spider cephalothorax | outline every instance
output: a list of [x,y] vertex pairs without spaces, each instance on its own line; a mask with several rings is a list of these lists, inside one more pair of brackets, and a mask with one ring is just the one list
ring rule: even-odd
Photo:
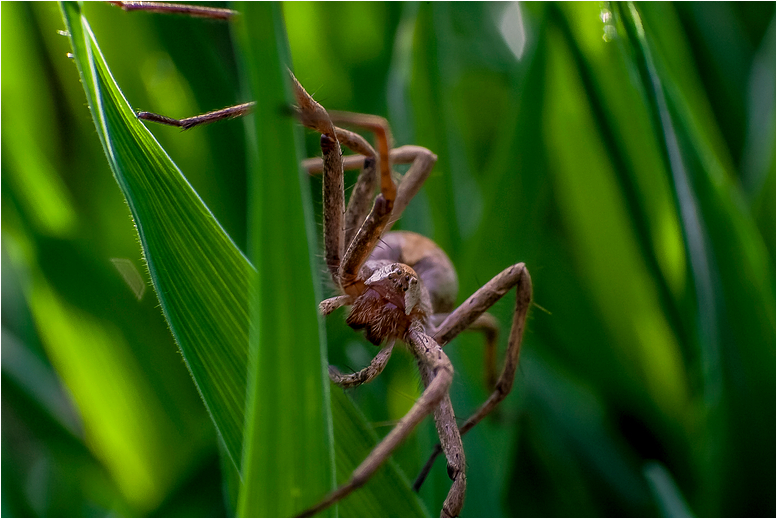
[[419,279],[415,271],[407,265],[386,260],[369,260],[363,265],[359,276],[363,281],[364,291],[354,300],[346,323],[356,330],[364,329],[366,338],[374,344],[379,345],[384,339],[393,338],[406,340],[406,334],[414,320],[424,324],[431,311],[431,305],[428,292]]

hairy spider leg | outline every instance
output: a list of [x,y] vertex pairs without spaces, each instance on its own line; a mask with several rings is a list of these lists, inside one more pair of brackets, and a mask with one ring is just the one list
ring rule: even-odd
[[[490,390],[494,388],[497,380],[496,357],[496,349],[499,332],[499,327],[498,322],[494,316],[488,312],[484,312],[473,321],[464,331],[469,332],[479,332],[483,334],[484,338],[484,379],[485,387]],[[448,313],[441,313],[433,315],[430,321],[435,328],[439,326],[450,314]]]
[[[400,217],[411,199],[416,195],[431,172],[437,160],[437,156],[427,149],[423,147],[412,145],[405,145],[391,150],[389,153],[391,164],[411,164],[410,168],[404,175],[399,183],[391,219],[384,230],[384,234],[390,230],[393,225]],[[362,178],[365,174],[367,156],[359,155],[351,155],[343,157],[343,165],[345,170],[363,168],[349,201],[349,209],[357,197],[366,199],[363,203],[368,204],[375,187],[356,190],[362,182]],[[303,160],[303,167],[311,174],[323,173],[323,159],[315,157]],[[353,220],[360,225],[364,218]],[[350,241],[346,234],[346,243]],[[348,224],[346,224],[346,232],[348,229]],[[367,214],[366,208],[363,215]],[[372,187],[376,184],[368,184]],[[345,220],[348,222],[348,215]]]
[[[504,270],[470,296],[467,300],[454,310],[432,334],[441,346],[445,346],[462,331],[472,326],[480,316],[514,286],[516,287],[516,301],[503,370],[490,396],[466,421],[459,429],[460,435],[464,435],[493,410],[511,391],[517,369],[528,310],[531,304],[532,294],[531,276],[523,263],[519,263]],[[435,459],[443,449],[437,446],[412,486],[418,490],[425,479]]]
[[142,10],[143,11],[164,14],[179,14],[188,16],[222,20],[228,20],[239,13],[230,9],[171,3],[164,2],[142,1],[107,1],[111,4],[119,7],[126,11]]
[[346,125],[364,129],[373,133],[376,136],[380,177],[381,194],[392,207],[396,196],[396,186],[391,175],[391,164],[389,151],[392,145],[392,138],[390,128],[386,119],[380,116],[339,111],[330,111],[329,114],[333,121],[339,125]]
[[151,112],[141,111],[135,114],[140,119],[166,125],[178,127],[184,130],[223,120],[244,116],[252,112],[256,102],[249,102],[229,107],[182,119],[176,119]]
[[340,271],[344,248],[344,215],[345,209],[342,152],[336,133],[336,129],[325,109],[308,94],[293,74],[289,71],[297,104],[296,109],[298,117],[304,126],[321,133],[321,139],[320,143],[323,156],[324,174],[323,187],[324,213],[323,217],[325,260],[333,281],[340,287]]
[[436,164],[437,156],[426,148],[414,145],[407,145],[393,149],[390,155],[393,162],[397,164],[411,163],[410,167],[399,183],[397,196],[390,221],[383,233],[388,232],[394,224],[400,217],[412,198],[416,195]]
[[343,374],[333,366],[329,365],[329,376],[331,381],[340,387],[345,389],[357,387],[371,381],[379,375],[385,369],[394,347],[396,340],[391,338],[385,347],[374,357],[369,366],[353,373],[347,374]]
[[[447,462],[447,472],[452,483],[442,507],[440,517],[458,517],[463,507],[466,490],[466,461],[460,432],[456,426],[456,420],[450,397],[450,393],[447,391],[434,409],[433,415],[437,432],[440,439],[439,447],[445,454]],[[431,374],[428,367],[419,361],[419,368],[423,382],[427,386],[431,380]]]
[[322,190],[324,212],[323,221],[325,260],[331,276],[336,285],[340,286],[340,269],[345,246],[343,229],[344,225],[344,176],[342,172],[342,153],[338,141],[326,134],[322,134],[320,140],[324,163],[324,176]]
[[[412,352],[427,372],[428,383],[425,390],[407,413],[392,430],[379,443],[370,454],[355,470],[348,481],[330,494],[317,504],[303,512],[299,517],[308,517],[317,514],[348,495],[354,490],[362,486],[387,459],[394,450],[427,415],[432,414],[447,394],[453,375],[453,368],[450,361],[436,341],[421,330],[421,326],[419,322],[408,333],[409,345]],[[462,464],[458,484],[451,487],[442,512],[450,516],[457,516],[463,502],[463,488],[466,484],[463,468],[463,451],[460,438],[454,426],[452,436],[452,443],[458,443],[459,454]]]
[[[350,244],[354,236],[365,220],[370,209],[370,203],[373,197],[377,183],[377,168],[378,156],[374,149],[361,135],[339,127],[335,127],[337,141],[357,154],[343,157],[344,170],[356,169],[361,165],[361,172],[359,176],[349,199],[344,218],[345,233],[344,244]],[[323,171],[323,160],[315,158],[312,160],[318,160],[320,167],[319,171]],[[350,158],[348,165],[344,162]]]
[[345,219],[345,243],[351,243],[356,233],[365,221],[370,209],[370,203],[374,194],[378,181],[376,164],[377,166],[377,162],[373,156],[363,158],[361,170],[356,183],[352,189],[346,210]]

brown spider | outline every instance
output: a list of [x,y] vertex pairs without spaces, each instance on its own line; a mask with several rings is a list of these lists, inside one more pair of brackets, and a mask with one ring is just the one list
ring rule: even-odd
[[[354,329],[364,330],[366,338],[375,345],[386,344],[367,367],[353,374],[341,374],[334,366],[329,368],[330,381],[346,389],[371,381],[383,371],[397,340],[406,343],[418,362],[425,390],[410,410],[355,470],[348,482],[299,515],[314,516],[364,484],[424,417],[433,414],[440,442],[413,486],[417,491],[437,455],[444,452],[452,485],[440,512],[443,517],[457,517],[463,506],[466,487],[466,466],[461,437],[503,401],[512,388],[527,314],[531,301],[531,279],[523,262],[505,269],[454,310],[459,285],[453,265],[444,252],[430,239],[411,232],[388,232],[430,173],[438,157],[423,147],[407,146],[391,149],[391,135],[387,121],[381,117],[343,112],[328,112],[315,101],[291,74],[297,104],[296,112],[303,125],[320,133],[323,158],[306,159],[304,165],[310,173],[323,173],[325,259],[330,275],[341,294],[320,302],[319,309],[325,316],[341,306],[352,306],[346,322]],[[442,348],[465,329],[482,331],[485,335],[487,381],[494,392],[459,429],[448,393],[454,370]],[[517,297],[504,366],[497,381],[495,370],[496,320],[486,311],[515,285]],[[180,121],[144,111],[137,115],[142,119],[187,128],[248,113],[254,104],[247,103]],[[127,9],[142,9],[227,19],[233,13],[220,9],[188,7],[182,11],[174,5],[145,2],[113,2]],[[344,169],[362,168],[346,209],[344,199]],[[339,127],[334,123],[370,131],[376,135],[377,151],[359,134]],[[392,177],[392,164],[411,164],[397,185]],[[341,143],[356,154],[343,157]],[[378,184],[381,190],[369,208]]]
[[[324,178],[324,238],[326,262],[333,280],[342,294],[320,302],[320,310],[325,316],[341,306],[352,306],[346,322],[356,330],[364,329],[366,338],[376,345],[387,342],[369,366],[355,373],[344,375],[331,366],[329,373],[332,382],[342,387],[353,387],[370,381],[381,373],[388,361],[396,340],[406,343],[417,360],[426,389],[410,410],[353,473],[349,481],[301,515],[308,516],[318,513],[363,485],[422,419],[433,413],[441,443],[416,482],[415,489],[420,486],[435,456],[441,451],[446,455],[449,476],[453,482],[442,508],[441,516],[457,517],[462,509],[466,487],[465,460],[461,437],[490,412],[512,389],[527,312],[531,302],[531,280],[525,265],[520,263],[505,269],[454,310],[458,287],[455,270],[447,255],[430,239],[411,232],[388,232],[428,176],[437,157],[422,146],[406,146],[390,149],[391,137],[387,120],[376,116],[328,111],[312,99],[292,74],[298,116],[304,125],[320,133],[323,159],[308,159],[304,164],[310,172],[322,171]],[[454,370],[442,348],[464,329],[482,330],[486,336],[488,379],[493,383],[495,376],[493,365],[497,326],[494,317],[484,312],[513,287],[517,285],[517,300],[503,370],[490,397],[461,427],[457,427],[448,391]],[[361,171],[346,210],[344,206],[343,172],[361,166]],[[360,135],[333,125],[336,123],[364,129],[376,134],[378,153]],[[391,165],[410,162],[410,167],[397,186],[392,178]],[[339,144],[344,144],[358,155],[343,157]],[[368,214],[369,203],[379,181],[380,190]]]

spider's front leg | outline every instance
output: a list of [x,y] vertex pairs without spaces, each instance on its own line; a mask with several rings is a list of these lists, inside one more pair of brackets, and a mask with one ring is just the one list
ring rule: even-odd
[[[400,217],[412,198],[416,195],[431,172],[437,160],[437,156],[424,147],[412,145],[406,145],[392,149],[389,154],[391,164],[411,164],[409,169],[402,178],[397,189],[397,193],[390,221],[384,230],[384,234],[389,231],[391,227]],[[346,213],[346,233],[350,227],[348,222],[352,222],[351,227],[354,231],[362,224],[369,208],[368,203],[378,179],[368,176],[374,173],[375,162],[369,163],[369,159],[375,157],[358,154],[343,157],[344,171],[363,168],[350,199]],[[311,174],[321,174],[324,169],[323,159],[317,157],[303,160],[303,167]],[[354,215],[349,219],[352,206],[363,205],[363,212]],[[346,242],[350,242],[349,235],[346,234]],[[367,184],[366,178],[371,178],[371,183]],[[368,165],[374,169],[368,171]]]

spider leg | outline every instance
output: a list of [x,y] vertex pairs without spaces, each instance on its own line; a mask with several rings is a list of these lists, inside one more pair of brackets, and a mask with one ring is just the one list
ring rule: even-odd
[[388,122],[383,117],[372,115],[338,111],[329,111],[330,116],[335,123],[348,125],[367,130],[375,134],[377,143],[377,158],[379,165],[381,193],[390,205],[393,205],[396,197],[396,186],[391,176],[391,166],[389,150],[391,149],[392,138]]
[[331,381],[342,388],[352,388],[370,382],[382,372],[387,364],[393,350],[395,343],[395,339],[390,339],[385,347],[374,357],[369,366],[357,372],[349,374],[342,374],[333,366],[329,365],[329,376]]
[[[359,176],[353,190],[346,209],[345,222],[345,243],[351,243],[354,234],[362,224],[369,210],[369,203],[377,185],[376,162],[373,155],[354,154],[343,156],[343,166],[345,171],[361,169]],[[302,165],[309,175],[319,174],[323,173],[323,160],[319,157],[312,157],[302,161]]]
[[[377,170],[374,155],[370,156],[358,154],[343,157],[344,170],[362,169],[351,193],[344,216],[344,224],[345,232],[344,243],[348,244],[352,242],[354,236],[365,220],[370,209],[370,205],[377,183]],[[324,164],[321,158],[315,157],[303,161],[303,167],[311,174],[322,172]]]
[[335,283],[339,285],[339,270],[344,248],[344,223],[343,216],[345,211],[342,154],[335,128],[325,109],[310,96],[289,70],[297,104],[296,109],[301,122],[306,126],[321,133],[321,147],[323,155],[323,165],[324,179],[323,184],[324,216],[323,220],[324,234],[325,261]]
[[[363,168],[364,162],[368,157],[360,154],[355,154],[353,155],[347,155],[343,156],[343,162],[344,170],[347,171]],[[302,167],[311,175],[321,174],[323,171],[323,160],[319,157],[310,157],[302,161]],[[393,159],[393,149],[391,155]]]
[[[319,503],[303,512],[299,517],[307,517],[317,514],[348,495],[354,490],[362,486],[387,459],[394,450],[426,416],[433,413],[438,404],[446,395],[453,376],[453,368],[448,358],[434,339],[415,328],[408,331],[408,343],[413,353],[428,370],[429,382],[425,390],[409,411],[399,422],[391,432],[383,438],[368,456],[355,470],[348,481],[327,496]],[[466,480],[462,477],[457,492]],[[452,512],[457,513],[455,509],[451,508]]]
[[[390,149],[391,135],[388,123],[383,117],[345,112],[330,112],[330,117],[339,124],[347,124],[371,131],[375,134],[377,143],[377,167],[380,172],[380,193],[376,198],[371,210],[349,243],[342,260],[338,274],[340,286],[347,292],[354,289],[350,288],[357,282],[359,270],[374,248],[384,231],[391,215],[397,194],[397,188],[391,176]],[[371,198],[370,193],[365,189],[361,194]],[[352,132],[343,131],[344,137],[349,136]],[[359,151],[349,145],[355,151]]]
[[366,261],[378,242],[390,218],[392,211],[392,202],[386,199],[382,193],[377,196],[370,212],[364,222],[355,234],[343,257],[338,274],[341,288],[348,293],[350,288],[357,282],[357,277],[362,264]]
[[195,6],[186,4],[146,1],[109,1],[108,3],[119,7],[126,11],[142,10],[143,11],[164,14],[176,14],[213,19],[228,20],[238,13],[231,9],[208,7]]
[[[516,302],[503,369],[490,396],[466,421],[459,429],[462,437],[487,415],[508,395],[512,388],[518,364],[520,351],[527,313],[531,303],[532,292],[531,279],[528,271],[522,262],[508,268],[500,273],[473,294],[443,321],[433,334],[440,345],[444,346],[462,331],[476,323],[479,317],[514,286],[516,286]],[[413,488],[419,490],[435,458],[443,450],[437,446],[414,483]]]
[[[491,389],[495,387],[497,378],[496,367],[496,349],[499,327],[497,320],[492,314],[485,312],[473,321],[464,331],[469,332],[481,332],[484,336],[484,380],[486,388]],[[451,314],[435,314],[431,320],[432,326],[438,326]]]
[[184,130],[203,125],[219,121],[243,116],[251,113],[255,105],[255,102],[248,102],[195,116],[178,120],[173,118],[151,112],[142,111],[136,113],[137,118],[166,125],[178,127]]
[[[411,199],[417,194],[424,182],[428,177],[436,162],[437,156],[425,148],[419,146],[405,145],[391,150],[389,154],[391,164],[411,164],[410,169],[404,174],[397,188],[397,195],[392,213],[391,221],[382,232],[388,232],[393,225],[399,218]],[[363,168],[349,201],[346,217],[346,243],[350,242],[353,234],[348,234],[349,229],[356,229],[364,221],[364,217],[367,213],[366,201],[361,202],[364,208],[360,218],[355,214],[350,219],[351,206],[361,200],[371,198],[377,180],[374,176],[374,164],[370,173],[370,182],[360,189],[363,177],[366,173],[368,156],[357,154],[342,157],[345,171]],[[309,174],[320,174],[323,170],[323,162],[321,158],[315,157],[304,160],[302,164]],[[348,222],[352,222],[350,228]]]
[[406,145],[393,149],[390,155],[393,163],[398,164],[411,163],[410,167],[399,183],[397,196],[395,201],[390,223],[386,227],[384,232],[388,232],[394,224],[401,216],[411,199],[416,195],[431,172],[437,160],[437,156],[422,146]]
[[335,310],[343,306],[352,304],[353,300],[352,296],[346,295],[342,295],[329,298],[324,300],[319,303],[319,310],[323,316],[327,316]]
[[[434,409],[434,420],[440,442],[436,447],[447,456],[447,470],[452,483],[441,511],[441,517],[458,517],[463,506],[466,489],[466,464],[464,451],[460,433],[456,424],[456,419],[448,391]],[[419,362],[420,372],[425,385],[431,382],[432,374],[427,366]]]
[[376,161],[374,157],[365,157],[360,174],[350,196],[345,215],[345,243],[351,243],[357,231],[361,227],[367,216],[370,208],[370,202],[374,193],[378,181],[377,176]]

